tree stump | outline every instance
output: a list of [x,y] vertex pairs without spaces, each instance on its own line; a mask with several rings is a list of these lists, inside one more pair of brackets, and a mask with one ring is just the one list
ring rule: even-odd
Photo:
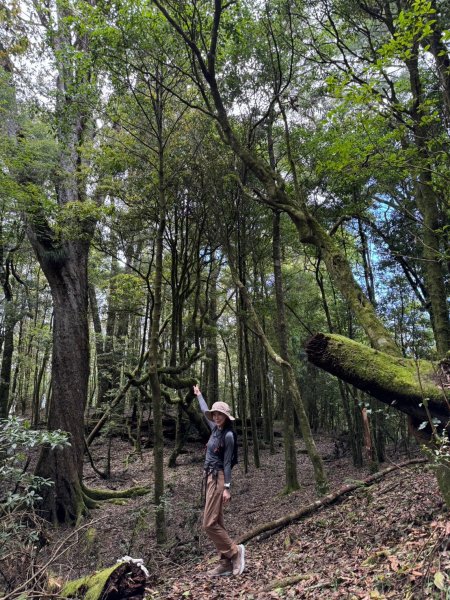
[[75,598],[79,600],[142,600],[145,593],[146,576],[142,569],[134,563],[122,562],[99,572],[67,583],[63,588],[61,594],[62,598]]

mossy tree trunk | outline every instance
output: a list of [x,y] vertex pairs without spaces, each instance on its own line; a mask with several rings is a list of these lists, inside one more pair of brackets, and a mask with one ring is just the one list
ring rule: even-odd
[[[334,334],[317,334],[308,341],[306,348],[308,359],[314,364],[376,398],[380,401],[408,415],[413,433],[424,444],[435,444],[437,435],[450,430],[450,406],[446,393],[450,371],[448,360],[444,360],[440,364],[425,360],[415,361],[411,359],[395,357],[373,349],[345,337]],[[450,472],[448,456],[442,455],[437,461],[437,476],[440,488],[447,505],[450,506]]]
[[162,398],[161,385],[158,370],[159,358],[159,334],[162,310],[163,257],[164,247],[164,234],[166,226],[166,220],[165,215],[166,203],[164,123],[164,91],[157,78],[154,85],[155,98],[153,104],[154,115],[156,122],[157,145],[158,151],[158,204],[156,212],[159,219],[155,240],[153,306],[151,324],[149,346],[149,379],[151,388],[154,423],[154,465],[155,487],[154,495],[155,507],[155,526],[157,542],[161,544],[167,540],[164,499],[164,448],[162,414]]
[[439,379],[439,369],[446,368],[425,360],[415,361],[411,359],[394,357],[337,334],[326,334],[320,333],[312,337],[308,342],[306,348],[308,359],[314,364],[383,402],[408,415],[416,426],[428,421],[430,415],[443,428],[447,427],[450,419],[450,407]]
[[[294,405],[290,382],[290,369],[286,367],[282,369],[283,377],[283,437],[285,457],[285,479],[286,493],[299,489],[297,473],[297,458],[295,445],[294,426]],[[273,265],[275,286],[277,326],[277,334],[280,351],[280,356],[287,362],[289,362],[289,358],[287,332],[281,265],[281,247],[280,224],[280,215],[279,211],[274,211],[273,216],[272,239]],[[299,401],[302,402],[301,398],[299,393]]]
[[429,299],[429,310],[438,356],[443,359],[450,348],[450,325],[448,295],[445,284],[444,254],[442,241],[443,237],[438,232],[443,230],[443,221],[439,205],[441,201],[433,189],[432,168],[430,168],[429,148],[430,128],[423,121],[423,109],[426,98],[424,91],[423,82],[420,76],[419,59],[416,52],[417,48],[413,48],[412,56],[404,61],[408,70],[413,101],[411,111],[414,139],[418,152],[422,169],[415,178],[415,196],[417,207],[421,215],[423,223],[422,230],[422,238],[423,274]]

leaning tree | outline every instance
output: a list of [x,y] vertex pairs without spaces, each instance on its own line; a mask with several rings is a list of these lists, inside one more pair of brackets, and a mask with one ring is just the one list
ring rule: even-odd
[[[413,430],[429,441],[449,425],[450,407],[440,377],[447,377],[448,364],[444,361],[440,366],[426,361],[419,363],[405,360],[391,333],[378,316],[374,307],[354,277],[349,261],[331,234],[324,228],[309,207],[306,187],[296,175],[297,166],[291,161],[289,173],[277,171],[259,154],[251,149],[240,137],[230,110],[232,106],[226,95],[226,71],[227,65],[224,47],[232,45],[232,40],[239,35],[240,3],[215,0],[213,9],[202,12],[197,3],[153,0],[154,4],[172,27],[176,35],[184,41],[186,55],[184,59],[192,65],[192,77],[204,102],[204,108],[216,122],[223,140],[236,154],[259,183],[258,189],[246,190],[247,196],[263,202],[272,208],[286,212],[296,227],[300,242],[315,247],[324,261],[333,284],[345,299],[363,329],[372,348],[353,344],[350,339],[320,336],[308,345],[309,356],[317,365],[330,371],[411,416]],[[438,480],[446,501],[450,506],[450,471],[447,458],[444,454],[438,470]],[[286,93],[289,82],[284,81],[280,71],[279,83],[266,114],[267,119],[271,107]],[[290,14],[285,14],[286,30],[291,26]],[[375,386],[371,366],[379,376]],[[354,358],[351,364],[345,358],[349,356]],[[237,48],[234,60],[239,60]],[[277,48],[275,43],[275,65]]]

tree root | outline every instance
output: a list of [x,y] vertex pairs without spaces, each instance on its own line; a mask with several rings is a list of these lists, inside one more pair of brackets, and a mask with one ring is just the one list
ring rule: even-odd
[[[124,490],[117,490],[119,491],[93,488],[88,488],[83,483],[81,485],[84,501],[88,500],[96,505],[91,508],[98,508],[98,502],[116,499],[120,499],[133,498],[144,495],[151,492],[153,490],[148,487],[135,487]],[[87,504],[88,509],[92,507]]]
[[329,494],[292,513],[271,522],[265,523],[242,535],[237,541],[237,543],[243,543],[258,537],[265,533],[264,538],[266,538],[294,522],[314,512],[320,508],[332,504],[347,494],[359,488],[365,487],[382,478],[394,470],[413,464],[425,463],[428,460],[424,458],[415,458],[387,468],[372,475],[363,480],[350,484],[344,485],[335,492]]

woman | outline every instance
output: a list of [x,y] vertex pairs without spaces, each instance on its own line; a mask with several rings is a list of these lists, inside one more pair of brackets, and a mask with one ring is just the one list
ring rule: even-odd
[[231,469],[235,440],[231,425],[235,418],[231,414],[230,407],[225,402],[215,402],[210,411],[197,384],[193,390],[198,399],[200,408],[205,416],[212,433],[207,444],[204,468],[204,476],[206,480],[206,500],[203,521],[203,529],[214,544],[219,555],[219,563],[216,568],[208,572],[209,576],[241,575],[245,566],[245,549],[243,545],[238,545],[229,537],[224,525],[223,507],[231,501]]

